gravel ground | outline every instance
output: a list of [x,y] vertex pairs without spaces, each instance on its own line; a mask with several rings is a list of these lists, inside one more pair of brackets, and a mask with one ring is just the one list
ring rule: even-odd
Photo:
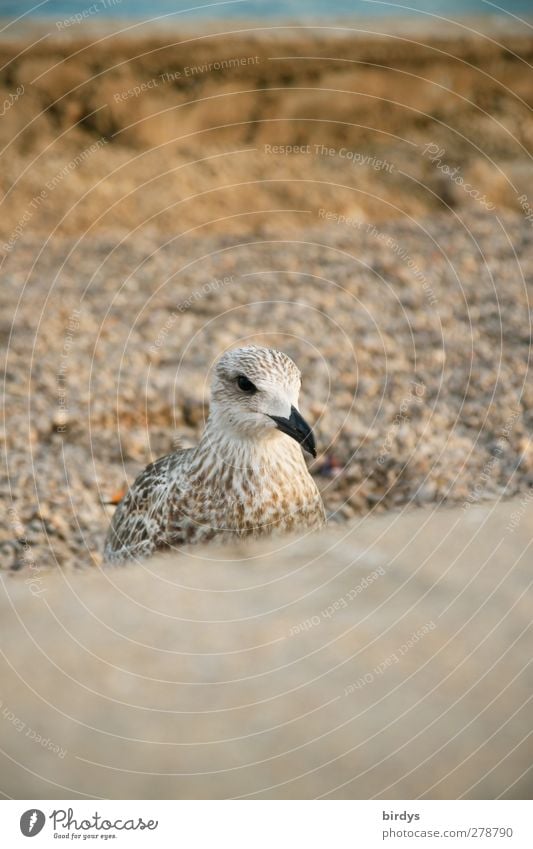
[[[131,31],[130,37],[74,28],[59,37],[51,20],[40,31],[6,30],[0,41],[1,346],[5,363],[5,405],[0,437],[6,450],[0,492],[6,518],[0,529],[0,675],[0,791],[15,798],[164,797],[531,798],[530,564],[533,523],[533,388],[529,371],[533,269],[531,37],[499,17],[493,22],[414,31],[412,20],[356,29],[238,28],[231,32]],[[225,348],[251,342],[279,347],[293,357],[303,372],[301,411],[315,428],[319,456],[311,465],[330,517],[330,527],[317,535],[194,550],[119,569],[99,569],[104,535],[119,495],[147,463],[177,447],[196,444],[208,410],[209,369]]]
[[487,214],[476,209],[432,217],[417,223],[390,221],[380,227],[356,218],[344,224],[310,209],[310,227],[284,240],[282,217],[277,219],[279,236],[177,236],[166,241],[156,230],[46,242],[28,237],[5,259],[0,333],[6,345],[6,416],[2,427],[8,464],[1,491],[9,519],[2,531],[3,569],[18,570],[99,563],[102,540],[113,507],[107,504],[151,459],[197,440],[206,412],[206,375],[214,359],[228,346],[251,341],[279,347],[293,357],[303,372],[302,411],[315,424],[319,456],[312,466],[333,522],[343,522],[365,512],[442,502],[460,504],[511,496],[533,486],[533,453],[529,439],[533,422],[533,388],[529,375],[531,308],[528,300],[533,276],[533,228],[522,216]]

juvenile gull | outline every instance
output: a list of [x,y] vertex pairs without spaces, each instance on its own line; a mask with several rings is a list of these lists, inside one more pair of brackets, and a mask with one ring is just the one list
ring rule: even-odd
[[321,527],[326,519],[320,494],[305,464],[302,448],[315,457],[316,453],[313,433],[297,409],[301,379],[299,370],[287,355],[271,349],[251,346],[226,352],[216,364],[211,389],[210,413],[199,444],[194,448],[176,451],[150,464],[138,477],[116,509],[107,537],[104,556],[105,562],[116,563],[150,555],[157,550],[207,541],[268,534],[275,530],[285,531]]

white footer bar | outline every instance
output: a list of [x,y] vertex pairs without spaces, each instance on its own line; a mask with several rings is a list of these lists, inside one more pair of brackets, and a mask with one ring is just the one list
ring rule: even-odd
[[376,847],[443,847],[505,847],[509,849],[529,849],[533,848],[532,803],[527,801],[274,801],[166,801],[152,800],[112,801],[19,801],[7,800],[0,803],[0,830],[2,845],[8,847],[31,846],[36,848],[69,844],[125,847],[186,847],[190,849],[213,847],[240,849],[268,849],[346,847],[369,849]]

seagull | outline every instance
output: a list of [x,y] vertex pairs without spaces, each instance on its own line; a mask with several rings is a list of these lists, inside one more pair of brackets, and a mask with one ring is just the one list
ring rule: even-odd
[[116,508],[107,537],[104,552],[104,562],[112,564],[150,556],[156,551],[216,540],[220,542],[237,538],[262,536],[270,533],[319,528],[325,524],[325,512],[321,496],[305,462],[302,449],[315,458],[316,450],[313,432],[298,410],[301,375],[295,363],[284,353],[266,347],[250,346],[226,351],[216,363],[211,388],[210,412],[198,447],[175,451],[153,462],[139,476]]

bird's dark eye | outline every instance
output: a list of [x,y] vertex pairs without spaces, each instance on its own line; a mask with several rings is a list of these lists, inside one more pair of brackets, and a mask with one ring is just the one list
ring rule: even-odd
[[257,387],[246,377],[243,375],[239,375],[237,378],[237,384],[240,389],[244,392],[251,394],[255,393],[257,391]]

